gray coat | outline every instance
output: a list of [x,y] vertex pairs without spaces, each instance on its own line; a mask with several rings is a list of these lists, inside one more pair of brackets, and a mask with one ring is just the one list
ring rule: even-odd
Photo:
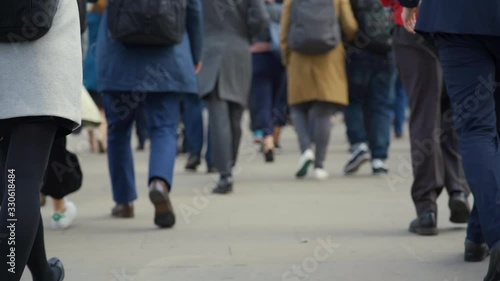
[[220,99],[246,106],[250,90],[252,71],[251,55],[249,50],[251,38],[263,30],[268,25],[269,17],[263,0],[203,0],[205,41],[203,56],[203,66],[199,75],[201,96],[205,96],[217,89]]
[[82,78],[82,60],[80,30],[78,7],[76,1],[63,0],[59,2],[59,7],[54,19],[52,28],[45,36],[33,42],[21,43],[0,43],[0,102],[2,106],[0,113],[0,120],[18,117],[49,116],[59,117],[72,122],[74,126],[80,123]]

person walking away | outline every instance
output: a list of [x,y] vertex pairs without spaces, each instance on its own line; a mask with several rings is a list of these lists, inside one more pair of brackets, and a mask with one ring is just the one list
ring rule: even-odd
[[98,151],[100,153],[105,153],[106,151],[107,124],[103,104],[101,93],[97,91],[96,55],[96,46],[99,27],[106,4],[106,0],[98,0],[97,2],[92,4],[87,15],[87,21],[88,27],[87,31],[88,35],[88,50],[86,54],[83,66],[84,87],[88,90],[92,98],[98,107],[101,113],[103,122],[99,125],[97,139],[93,128],[88,129],[90,148],[92,152]]
[[[323,165],[326,157],[332,124],[331,117],[337,109],[348,104],[347,83],[345,68],[345,50],[341,40],[351,41],[356,33],[358,27],[348,0],[328,0],[314,1],[313,7],[303,0],[285,0],[281,22],[281,49],[288,76],[288,98],[293,122],[297,135],[301,152],[296,177],[301,178],[306,177],[310,164],[314,163],[314,176],[318,179],[326,179],[329,175]],[[315,145],[315,152],[311,151],[313,140]]]
[[[97,42],[97,64],[98,90],[103,93],[104,106],[108,122],[108,161],[114,200],[116,204],[112,209],[111,215],[116,218],[134,218],[134,202],[137,198],[131,143],[132,126],[140,106],[144,106],[151,145],[148,180],[149,196],[155,208],[154,223],[161,228],[169,228],[175,224],[175,215],[169,196],[173,186],[173,175],[177,146],[177,127],[180,120],[180,101],[184,95],[196,95],[198,91],[198,83],[196,75],[201,66],[203,31],[201,0],[189,0],[185,6],[180,2],[173,0],[166,1],[176,9],[142,9],[142,3],[130,0],[118,0],[109,3],[102,19]],[[148,7],[158,7],[158,0],[148,0]],[[125,11],[121,6],[128,7]],[[155,24],[161,22],[161,27]]]
[[[0,224],[0,281],[19,281],[27,265],[34,280],[60,281],[64,280],[64,267],[58,258],[47,260],[44,242],[44,232],[40,209],[40,193],[54,139],[63,137],[80,125],[82,71],[82,56],[78,6],[76,1],[45,1],[43,8],[37,1],[21,0],[15,3],[3,0],[0,4],[0,16],[2,23],[0,34],[0,100],[4,107],[0,112],[0,165],[2,169]],[[22,20],[28,21],[38,32],[27,33],[17,28]],[[16,245],[9,245],[5,237],[12,237],[15,230]],[[35,16],[44,12],[46,21],[40,22]],[[15,261],[10,260],[11,255],[15,255]]]
[[205,27],[204,32],[205,37],[204,58],[204,66],[200,73],[200,92],[207,104],[209,115],[209,123],[213,164],[220,174],[220,178],[213,192],[217,194],[225,194],[233,191],[233,177],[232,170],[236,163],[242,133],[241,126],[241,118],[249,97],[252,70],[250,48],[250,39],[259,33],[267,26],[268,18],[263,0],[243,0],[228,8],[224,5],[203,5]]
[[[500,281],[500,178],[498,174],[500,170],[500,155],[498,151],[500,140],[498,133],[500,110],[500,94],[497,85],[500,75],[500,7],[500,2],[491,0],[483,1],[481,3],[463,0],[421,1],[400,0],[401,4],[404,8],[402,16],[406,29],[413,34],[416,30],[426,36],[430,36],[438,49],[439,57],[443,70],[456,128],[459,135],[459,150],[463,158],[463,168],[475,201],[468,223],[467,235],[465,245],[467,249],[472,242],[478,249],[485,242],[488,246],[491,254],[489,266],[484,281]],[[467,11],[463,13],[456,13],[456,11]],[[416,16],[418,11],[418,21]]]
[[[450,221],[454,223],[466,223],[469,217],[470,209],[468,198],[470,192],[462,166],[462,159],[458,149],[458,137],[451,115],[450,103],[444,83],[442,69],[435,46],[429,41],[417,34],[412,34],[405,30],[401,16],[403,7],[396,0],[383,0],[384,6],[391,6],[395,15],[395,29],[393,33],[393,46],[396,63],[402,82],[408,90],[410,109],[410,139],[413,173],[414,177],[411,193],[418,217],[410,223],[409,231],[421,235],[433,235],[438,234],[437,223],[437,199],[445,187],[449,197]],[[472,253],[466,253],[466,260],[484,259],[484,254],[475,258]]]
[[[351,5],[360,28],[353,45],[347,47],[347,72],[349,84],[349,104],[344,112],[348,138],[352,149],[351,156],[343,171],[347,175],[355,174],[364,163],[371,161],[373,175],[383,175],[388,173],[388,168],[386,164],[390,143],[391,122],[394,100],[395,71],[392,57],[390,40],[393,24],[379,0],[350,0]],[[377,32],[373,32],[373,22],[377,22]]]
[[[254,126],[263,131],[263,141],[262,145],[265,162],[274,162],[274,156],[275,142],[274,137],[276,114],[283,114],[276,107],[276,103],[279,99],[279,95],[283,93],[285,89],[286,78],[285,69],[281,61],[281,56],[278,56],[273,50],[273,46],[271,40],[270,28],[267,28],[260,34],[254,38],[251,48],[253,69],[251,94],[252,98],[255,102]],[[266,0],[266,6],[272,22],[279,24],[281,15],[282,5],[274,0]]]

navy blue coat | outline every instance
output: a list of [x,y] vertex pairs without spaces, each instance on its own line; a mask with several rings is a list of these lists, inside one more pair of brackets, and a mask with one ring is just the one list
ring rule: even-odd
[[[500,0],[422,0],[416,27],[417,31],[433,33],[471,34],[480,35],[500,36]],[[419,5],[420,0],[400,0],[401,5],[405,7],[415,7]]]
[[101,22],[98,38],[96,54],[98,87],[99,92],[115,92],[180,93],[199,94],[198,80],[194,70],[194,65],[201,61],[203,38],[203,13],[201,0],[189,0],[187,8],[187,28],[181,43],[168,47],[133,47],[124,45],[109,37],[107,29],[107,12],[105,12]]

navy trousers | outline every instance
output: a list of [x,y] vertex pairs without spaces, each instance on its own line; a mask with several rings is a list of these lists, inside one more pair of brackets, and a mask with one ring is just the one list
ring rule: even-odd
[[454,119],[459,137],[459,149],[463,158],[463,167],[471,190],[474,196],[474,205],[468,227],[467,238],[477,243],[486,242],[491,248],[500,242],[500,140],[498,134],[500,99],[499,85],[500,77],[500,37],[465,35],[435,34],[433,37],[438,48]]
[[[151,142],[151,147],[149,163],[149,172],[148,181],[155,179],[162,179],[172,188],[173,176],[177,145],[177,128],[180,118],[180,103],[182,94],[174,93],[159,93],[137,94],[127,93],[104,93],[103,98],[106,115],[108,122],[108,161],[114,201],[119,204],[124,204],[134,201],[137,197],[131,141],[132,127],[140,106],[144,106],[147,127]],[[147,186],[148,182],[143,185]]]

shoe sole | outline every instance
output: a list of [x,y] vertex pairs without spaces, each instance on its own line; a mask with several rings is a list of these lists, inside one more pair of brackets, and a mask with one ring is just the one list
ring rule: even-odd
[[309,159],[301,166],[301,167],[298,172],[297,170],[296,176],[297,178],[301,178],[307,175],[307,172],[310,165],[312,164],[313,160]]
[[423,236],[433,236],[438,235],[438,231],[439,232],[437,228],[423,228],[411,229],[410,227],[409,232],[417,234]]
[[459,200],[450,200],[449,205],[449,207],[451,211],[450,221],[454,223],[467,223],[470,215],[470,211],[467,205],[467,203]]
[[358,171],[361,166],[366,163],[369,162],[370,158],[368,154],[365,154],[365,156],[361,157],[359,160],[354,162],[350,164],[345,167],[344,172],[347,175],[349,175],[354,173]]
[[154,222],[158,227],[163,228],[172,228],[175,224],[175,217],[174,213],[169,210],[169,204],[168,199],[166,199],[162,192],[155,190],[149,192],[150,201],[154,204],[155,209],[155,213]]

